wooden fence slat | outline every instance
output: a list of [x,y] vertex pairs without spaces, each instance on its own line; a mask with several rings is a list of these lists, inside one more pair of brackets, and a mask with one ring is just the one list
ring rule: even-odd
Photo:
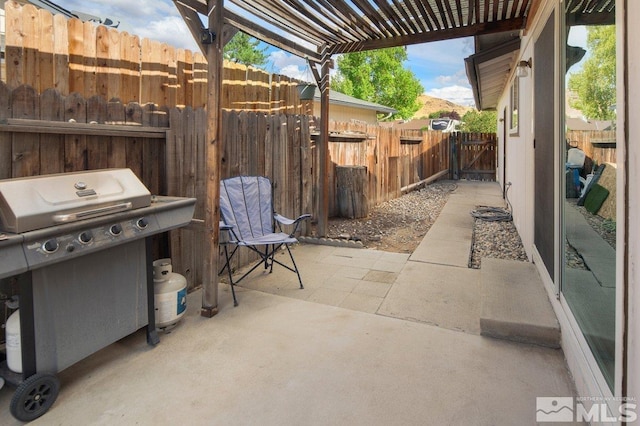
[[107,72],[107,89],[105,99],[109,99],[118,97],[125,102],[129,102],[129,95],[121,92],[121,84],[122,86],[121,76],[126,69],[124,69],[121,59],[121,45],[125,43],[123,39],[126,39],[126,34],[121,37],[120,33],[115,28],[109,28],[107,31],[108,53]]
[[165,83],[163,84],[164,94],[164,102],[161,104],[170,107],[177,105],[177,84],[178,86],[176,48],[163,43],[163,56],[162,61],[166,71]]
[[53,88],[57,89],[61,95],[65,95],[69,93],[69,67],[68,32],[67,21],[64,16],[60,14],[56,14],[53,18],[54,32],[54,84]]
[[[12,177],[20,177],[31,176],[40,174],[40,138],[38,134],[17,134],[13,134],[12,147]],[[34,89],[30,86],[22,85],[12,91],[10,100],[12,111],[12,118],[32,119],[35,120],[39,118],[39,98]]]
[[15,88],[24,83],[23,56],[23,20],[22,15],[23,9],[18,3],[12,2],[5,2],[5,20],[6,28],[5,39],[6,49],[5,54],[6,58],[5,62],[6,70],[6,83],[11,89]]
[[[87,155],[87,137],[83,135],[65,135],[65,171],[68,172],[85,170],[88,168]],[[86,123],[86,107],[86,100],[78,93],[72,93],[65,98],[65,113],[64,117],[65,121],[75,120],[80,123]]]
[[[126,167],[127,163],[126,150],[127,141],[126,138],[120,137],[112,137],[108,158],[109,162],[108,166],[111,168],[119,168]],[[112,100],[107,103],[107,116],[108,122],[125,124],[125,108],[119,100]]]
[[[88,169],[99,169],[108,168],[109,162],[109,146],[111,139],[107,136],[87,136],[87,165]],[[95,95],[88,99],[87,104],[87,123],[103,123],[107,121],[108,113],[107,101],[101,96]]]
[[[65,145],[65,137],[61,135],[47,134],[42,134],[40,137],[40,154],[41,158],[40,173],[45,174],[62,173],[65,169],[65,159],[64,155]],[[40,97],[40,119],[54,121],[64,121],[64,99],[58,91],[53,89],[47,89]]]
[[112,47],[108,28],[104,26],[98,26],[96,30],[96,93],[108,100],[112,99],[109,88],[110,80],[109,75],[111,71],[110,67],[111,63]]
[[100,71],[98,68],[98,52],[97,27],[90,22],[83,22],[81,27],[78,27],[77,31],[82,31],[83,44],[81,53],[82,57],[79,61],[81,65],[82,74],[77,82],[78,86],[76,91],[80,91],[84,89],[83,96],[89,98],[100,93],[98,86],[98,78]]
[[[0,132],[0,179],[7,179],[12,177],[12,137],[11,133],[5,132]],[[11,117],[11,105],[10,101],[11,93],[7,85],[0,81],[0,121],[4,120]]]
[[[69,67],[69,93],[76,92],[83,93],[86,97],[88,93],[85,86],[85,75],[89,72],[85,68],[84,62],[85,54],[84,24],[78,19],[70,19],[68,22],[68,29],[67,33],[68,37]],[[88,39],[86,43],[91,43]]]
[[39,79],[37,88],[38,92],[42,92],[46,89],[55,87],[54,78],[55,78],[54,69],[54,35],[53,16],[40,8],[37,18],[39,22],[37,22],[39,32],[35,48],[37,52]]
[[40,76],[38,57],[38,47],[39,43],[38,38],[40,32],[38,18],[39,15],[38,10],[35,6],[28,4],[23,7],[23,49],[24,83],[33,87],[37,94],[41,89],[39,80]]

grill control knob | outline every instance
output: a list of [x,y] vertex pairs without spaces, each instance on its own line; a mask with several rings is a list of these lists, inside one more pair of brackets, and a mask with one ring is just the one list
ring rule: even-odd
[[145,229],[148,225],[148,220],[145,218],[141,218],[137,220],[136,225],[139,229]]
[[42,248],[45,252],[50,253],[54,253],[59,247],[59,245],[56,239],[50,239],[45,242],[42,246]]
[[110,227],[109,231],[113,236],[117,236],[122,233],[122,226],[119,224],[115,224]]
[[83,231],[78,237],[78,239],[81,243],[86,244],[87,244],[92,241],[93,237],[93,235],[91,231]]

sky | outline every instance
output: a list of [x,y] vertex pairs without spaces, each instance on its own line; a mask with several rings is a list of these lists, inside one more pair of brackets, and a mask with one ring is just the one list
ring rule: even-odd
[[[103,20],[108,18],[115,22],[120,22],[118,29],[143,37],[167,43],[175,47],[198,51],[195,42],[171,0],[52,0],[58,5],[70,11],[77,11],[93,15]],[[473,106],[473,95],[465,73],[464,58],[473,54],[473,38],[465,38],[407,46],[408,60],[404,65],[414,73],[422,85],[427,95],[448,100],[457,104]],[[267,51],[269,58],[265,69],[270,72],[281,74],[307,81],[312,81],[306,61],[299,57],[269,46]]]

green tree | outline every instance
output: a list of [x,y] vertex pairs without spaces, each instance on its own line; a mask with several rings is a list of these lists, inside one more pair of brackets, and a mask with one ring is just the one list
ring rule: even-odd
[[469,110],[462,118],[462,124],[459,129],[464,132],[479,133],[495,133],[497,130],[497,111],[485,111]]
[[615,29],[614,25],[606,26],[592,26],[587,28],[587,48],[591,55],[584,63],[581,71],[573,74],[569,77],[568,86],[578,97],[569,104],[574,108],[581,110],[586,119],[605,120],[615,120],[615,112],[612,107],[616,102],[616,52]]
[[267,48],[259,48],[260,41],[253,38],[239,30],[224,48],[223,53],[224,58],[231,61],[249,66],[261,67],[265,65],[268,57],[265,53]]
[[411,71],[403,67],[403,63],[407,58],[406,50],[402,47],[397,47],[370,51],[350,53],[340,56],[337,61],[338,69],[336,75],[331,84],[333,90],[367,101],[391,107],[398,111],[393,118],[410,118],[420,107],[418,97],[424,90],[419,81]]

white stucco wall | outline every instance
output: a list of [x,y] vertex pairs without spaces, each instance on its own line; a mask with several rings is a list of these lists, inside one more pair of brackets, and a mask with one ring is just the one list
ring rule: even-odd
[[[640,119],[640,50],[640,26],[634,18],[640,16],[640,2],[635,0],[617,0],[616,5],[618,16],[618,22],[622,22],[622,12],[624,3],[626,3],[627,35],[628,62],[626,71],[621,65],[625,64],[622,60],[618,60],[618,79],[624,78],[625,71],[628,76],[627,103],[624,104],[624,89],[618,89],[618,137],[624,137],[624,123],[620,119],[626,109],[629,149],[626,155],[628,162],[628,209],[628,258],[627,262],[628,274],[627,314],[619,320],[619,324],[627,324],[626,370],[627,396],[635,397],[640,407],[640,237]],[[618,195],[624,192],[624,179],[618,179]],[[624,30],[619,28],[619,46],[623,46]],[[619,255],[618,269],[624,265],[625,259]],[[626,305],[620,296],[617,304],[622,308]],[[622,277],[619,271],[617,284],[622,284]],[[625,241],[618,233],[618,244]],[[619,202],[617,208],[618,212],[623,211]],[[617,229],[621,230],[621,225],[619,220]],[[624,218],[623,213],[617,215]]]
[[[506,178],[504,184],[511,182],[508,197],[513,209],[514,224],[517,228],[528,256],[531,261],[534,241],[533,213],[534,185],[533,112],[533,73],[535,69],[534,64],[534,70],[530,70],[528,77],[521,77],[519,83],[519,121],[517,134],[510,133],[510,91],[511,83],[507,85],[497,109],[500,117],[505,108],[507,112],[506,120],[498,126],[506,126]],[[534,31],[522,38],[519,60],[527,60],[533,57],[533,46],[532,37]],[[502,157],[502,146],[499,153],[500,167],[497,178],[502,181]],[[510,83],[514,81],[515,70],[509,78]]]

